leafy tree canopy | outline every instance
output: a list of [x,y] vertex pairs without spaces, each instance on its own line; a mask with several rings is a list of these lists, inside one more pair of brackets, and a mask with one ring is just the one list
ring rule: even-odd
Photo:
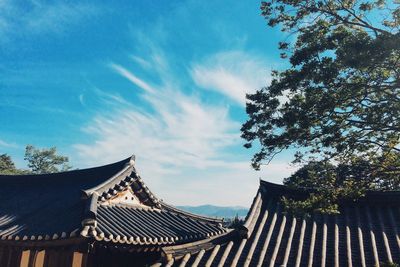
[[[330,1],[272,0],[261,4],[261,12],[271,27],[280,27],[287,35],[287,39],[279,43],[282,58],[289,58],[290,67],[282,71],[273,71],[273,79],[271,84],[248,96],[247,111],[249,117],[242,127],[242,137],[247,141],[244,147],[251,148],[255,142],[258,149],[251,163],[256,170],[263,164],[269,163],[280,151],[290,148],[298,149],[293,162],[302,163],[320,161],[324,170],[300,179],[295,175],[285,181],[298,186],[309,185],[315,188],[330,187],[330,194],[321,189],[314,194],[313,204],[302,203],[307,208],[317,209],[324,206],[328,210],[335,210],[338,200],[345,195],[361,195],[370,188],[386,190],[391,189],[399,189],[398,177],[400,173],[400,149],[399,145],[400,131],[400,13],[399,2],[385,1]],[[343,166],[347,166],[348,172],[346,177],[339,175]],[[356,174],[355,170],[362,170],[363,176]],[[335,167],[329,167],[328,162],[335,162]],[[305,169],[301,169],[297,175],[304,174]]]
[[[310,189],[310,197],[304,200],[283,199],[286,208],[293,214],[301,215],[305,213],[310,213],[314,211],[319,211],[323,213],[338,213],[339,201],[353,201],[364,195],[367,190],[390,190],[396,188],[400,188],[400,179],[398,175],[394,175],[385,168],[375,162],[368,160],[357,158],[357,160],[350,163],[341,163],[337,165],[333,165],[327,161],[311,161],[282,182],[288,186],[294,188]],[[397,155],[393,157],[389,155],[385,162],[394,165],[398,165],[400,159]]]
[[10,156],[6,154],[1,154],[0,157],[0,173],[3,174],[15,174],[17,171],[16,167]]
[[25,151],[25,156],[24,158],[28,163],[29,170],[20,169],[16,168],[15,164],[10,156],[6,154],[0,154],[0,174],[9,175],[27,174],[31,173],[36,174],[51,173],[69,170],[72,167],[68,165],[69,160],[68,157],[58,155],[55,147],[47,149],[38,149],[31,145],[27,145]]
[[51,173],[57,172],[64,171],[71,169],[71,166],[68,165],[69,159],[65,156],[57,155],[56,146],[48,149],[38,149],[31,145],[27,145],[26,147],[24,159],[28,162],[28,166],[32,173],[36,174]]

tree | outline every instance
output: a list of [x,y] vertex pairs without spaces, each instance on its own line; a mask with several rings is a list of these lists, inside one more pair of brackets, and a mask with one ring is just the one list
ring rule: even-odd
[[69,159],[65,156],[57,155],[56,146],[48,149],[38,149],[31,145],[27,145],[26,147],[24,159],[28,161],[28,166],[32,173],[36,174],[51,173],[57,172],[64,171],[71,169],[71,166],[68,165]]
[[295,200],[288,198],[283,198],[284,205],[291,214],[300,215],[309,214],[314,211],[319,211],[323,213],[338,213],[339,208],[338,201],[351,200],[355,200],[363,195],[368,190],[377,189],[376,185],[371,178],[371,165],[366,160],[357,164],[340,164],[336,166],[326,161],[314,162],[310,162],[298,170],[292,175],[284,179],[284,184],[293,188],[301,188],[309,191],[309,197],[303,200]]
[[[261,12],[271,27],[280,26],[282,31],[288,33],[287,39],[279,43],[282,58],[289,58],[290,67],[282,71],[273,71],[273,78],[271,84],[247,96],[248,102],[246,108],[249,117],[242,127],[242,136],[246,141],[245,147],[250,148],[256,143],[258,150],[252,160],[252,166],[258,170],[262,164],[268,164],[275,155],[288,148],[293,148],[297,150],[294,162],[303,164],[314,161],[335,162],[339,165],[354,166],[354,170],[368,161],[368,173],[367,178],[356,176],[345,179],[342,183],[342,189],[353,190],[352,195],[361,195],[371,187],[383,190],[399,189],[398,177],[400,173],[400,43],[400,12],[399,3],[380,1],[330,1],[272,0],[261,4]],[[328,194],[323,189],[312,196],[329,201],[330,207],[334,210],[342,194]],[[317,177],[313,176],[313,187],[317,188],[327,180],[339,179],[331,167],[329,174]]]
[[7,154],[1,154],[0,157],[0,174],[16,174],[17,172],[17,170],[13,161],[12,160],[11,156],[10,156]]
[[29,171],[27,170],[20,169],[16,168],[15,164],[10,155],[6,154],[1,154],[0,157],[0,174],[3,175],[20,175],[29,173]]
[[244,221],[244,220],[240,218],[238,214],[237,213],[233,219],[232,218],[228,226],[230,228],[237,229],[241,229],[243,227]]

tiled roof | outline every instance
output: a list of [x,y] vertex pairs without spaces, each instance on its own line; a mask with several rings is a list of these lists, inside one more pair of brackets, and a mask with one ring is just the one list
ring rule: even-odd
[[222,233],[226,230],[222,226],[204,221],[195,219],[178,213],[174,213],[166,210],[148,208],[132,208],[128,206],[110,205],[99,205],[97,212],[97,224],[95,238],[99,241],[105,240],[120,243],[147,245],[162,244],[173,244],[208,238]]
[[[225,232],[220,220],[193,215],[174,208],[162,202],[149,190],[135,170],[132,157],[116,163],[96,168],[44,175],[0,176],[0,242],[19,241],[39,242],[58,239],[70,240],[75,239],[86,239],[90,238],[105,243],[110,242],[119,244],[136,245],[151,245],[176,244],[208,238]],[[125,196],[130,196],[133,201],[125,200]]]
[[285,215],[279,201],[282,195],[302,195],[306,192],[297,192],[286,187],[261,181],[260,188],[255,198],[246,220],[243,231],[236,231],[242,233],[243,238],[233,238],[215,243],[211,246],[203,246],[194,251],[178,249],[169,249],[172,256],[169,264],[173,266],[377,266],[381,263],[400,262],[400,240],[399,236],[400,218],[400,192],[370,192],[365,198],[355,202],[343,204],[339,215],[322,215],[318,213],[312,214],[310,218],[300,219]]
[[103,183],[123,168],[131,160],[129,158],[119,162],[101,167],[50,174],[38,175],[21,175],[17,176],[7,175],[0,175],[0,238],[3,240],[23,240],[56,239],[79,235],[79,231],[85,207],[85,200],[82,199],[82,190],[86,190]]

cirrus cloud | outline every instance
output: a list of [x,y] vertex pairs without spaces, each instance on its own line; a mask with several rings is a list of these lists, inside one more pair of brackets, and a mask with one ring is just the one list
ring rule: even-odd
[[249,54],[242,51],[225,51],[210,56],[205,59],[204,62],[193,64],[190,73],[193,79],[198,86],[205,89],[215,91],[226,96],[240,105],[244,106],[246,93],[250,93],[266,85],[270,80],[266,67],[267,65],[265,61],[258,56]]
[[[179,77],[169,72],[168,60],[164,57],[162,52],[154,48],[148,57],[135,58],[131,59],[146,71],[152,70],[161,82],[143,79],[139,73],[121,64],[111,63],[108,67],[122,78],[131,82],[132,89],[137,88],[142,90],[132,90],[132,94],[139,94],[140,99],[139,103],[133,103],[119,95],[106,92],[99,93],[109,108],[95,116],[83,130],[92,138],[93,142],[74,144],[80,159],[88,165],[96,165],[120,160],[122,156],[137,155],[137,165],[145,180],[155,192],[162,192],[161,197],[174,204],[197,205],[207,203],[223,205],[249,205],[258,185],[259,176],[268,174],[269,180],[280,182],[283,175],[288,176],[293,170],[287,163],[277,161],[267,167],[260,173],[251,169],[248,159],[236,151],[242,149],[240,135],[241,122],[233,117],[229,105],[221,105],[221,101],[208,101],[199,92],[204,90],[189,90],[178,82],[184,77]],[[243,52],[226,52],[212,56],[201,64],[194,64],[189,78],[193,87],[199,86],[213,75],[220,76],[222,72],[213,72],[211,67],[207,72],[206,67],[213,59],[220,63],[219,67],[226,73],[227,77],[221,88],[232,88],[236,92],[222,91],[229,99],[241,104],[246,91],[242,87],[257,86],[262,83],[262,78],[255,82],[251,81],[250,72],[254,77],[254,71],[258,69],[260,77],[262,72],[261,63]],[[242,58],[245,69],[240,73],[232,58]],[[209,84],[216,84],[213,79]]]
[[19,3],[16,1],[5,0],[0,2],[0,38],[3,42],[20,35],[24,36],[33,34],[54,33],[61,33],[68,29],[68,27],[76,25],[83,20],[99,13],[100,9],[96,6],[83,3],[70,3],[58,2],[50,3],[39,1],[26,1]]

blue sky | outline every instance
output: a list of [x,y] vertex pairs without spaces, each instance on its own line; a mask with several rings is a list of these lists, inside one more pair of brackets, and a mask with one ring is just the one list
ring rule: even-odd
[[279,182],[295,170],[288,164],[292,152],[286,151],[260,172],[251,169],[250,161],[253,151],[244,149],[240,136],[240,126],[246,120],[245,107],[245,94],[269,83],[271,69],[282,69],[287,63],[280,60],[277,44],[283,35],[277,30],[268,28],[259,11],[259,1],[117,1],[82,1],[76,2],[4,1],[0,2],[0,153],[9,153],[20,167],[24,167],[23,154],[26,143],[44,147],[56,146],[61,154],[67,155],[74,167],[84,168],[114,162],[135,153],[137,168],[147,183],[158,196],[173,204],[195,205],[208,203],[220,205],[249,205],[257,189],[259,178]]

